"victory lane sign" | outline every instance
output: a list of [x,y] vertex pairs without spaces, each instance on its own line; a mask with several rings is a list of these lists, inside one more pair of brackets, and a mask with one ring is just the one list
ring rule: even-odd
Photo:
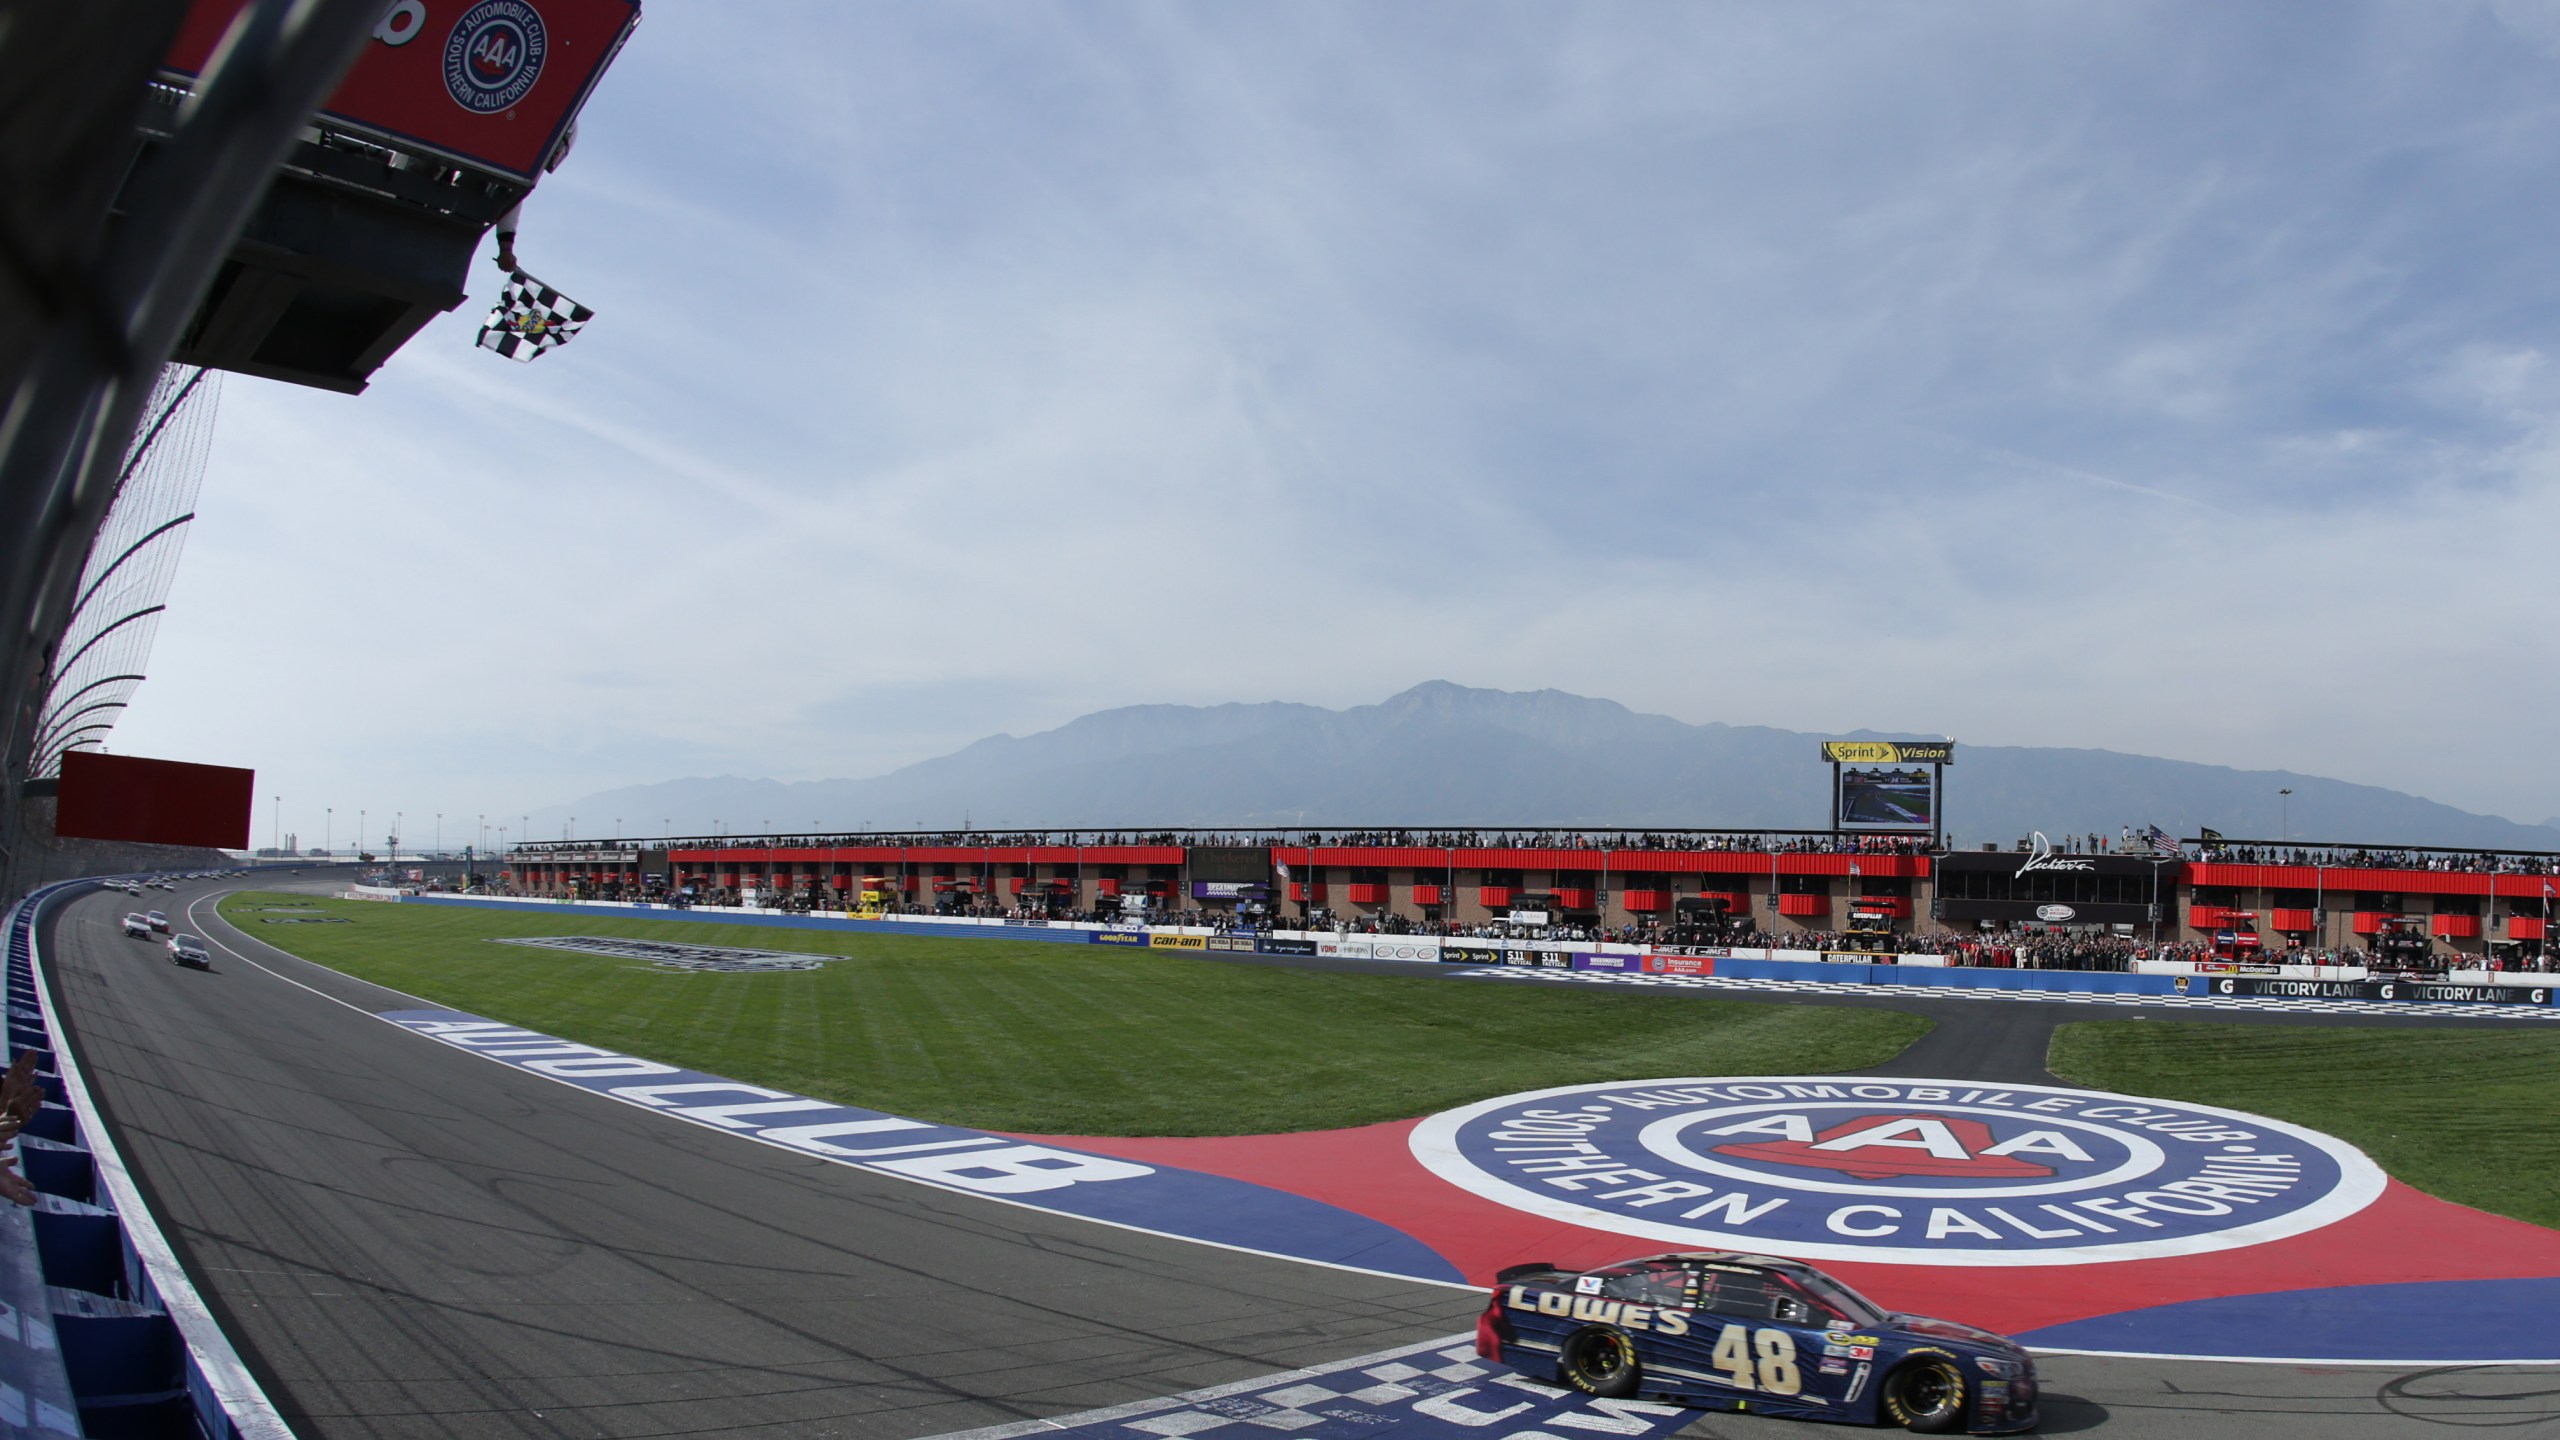
[[1411,1135],[1413,1156],[1443,1181],[1512,1208],[1581,1226],[1701,1248],[1763,1250],[1814,1260],[1966,1266],[2072,1265],[2198,1254],[2265,1243],[2323,1227],[2360,1211],[2382,1194],[2386,1177],[2359,1149],[2302,1127],[2215,1107],[2056,1087],[1829,1077],[1746,1077],[1571,1086],[1498,1098],[1429,1117]]

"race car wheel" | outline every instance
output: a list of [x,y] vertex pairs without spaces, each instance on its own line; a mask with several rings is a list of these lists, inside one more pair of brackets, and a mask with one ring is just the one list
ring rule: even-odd
[[1577,1389],[1603,1398],[1624,1398],[1636,1395],[1641,1376],[1632,1341],[1621,1331],[1603,1327],[1591,1327],[1578,1332],[1566,1341],[1560,1353],[1559,1368],[1563,1381]]
[[1965,1380],[1961,1369],[1951,1360],[1928,1357],[1907,1364],[1890,1375],[1879,1397],[1887,1418],[1914,1433],[1943,1433],[1962,1430],[1966,1408]]

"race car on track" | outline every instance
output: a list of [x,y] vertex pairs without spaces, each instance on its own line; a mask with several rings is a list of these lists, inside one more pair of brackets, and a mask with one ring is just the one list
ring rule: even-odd
[[122,917],[121,924],[122,933],[129,937],[149,938],[154,932],[148,917],[140,913],[127,913]]
[[1535,1380],[1550,1380],[1607,1398],[1655,1397],[1702,1407],[1867,1424],[1892,1423],[1923,1433],[2009,1434],[2031,1429],[2038,1423],[2036,1377],[2029,1353],[2003,1336],[1963,1324],[1886,1311],[1808,1264],[1769,1256],[1712,1252],[1655,1255],[1578,1273],[1539,1263],[1502,1270],[1477,1327],[1477,1354]]
[[167,932],[170,928],[170,923],[163,912],[156,910],[145,912],[144,919],[153,932]]
[[167,947],[173,961],[182,966],[201,969],[210,968],[210,955],[203,942],[197,937],[185,934],[173,934],[167,943]]

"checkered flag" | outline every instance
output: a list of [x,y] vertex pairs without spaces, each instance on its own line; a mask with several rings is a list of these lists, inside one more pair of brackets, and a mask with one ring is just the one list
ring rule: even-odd
[[594,313],[520,270],[513,272],[501,298],[478,333],[478,345],[522,363],[573,340]]

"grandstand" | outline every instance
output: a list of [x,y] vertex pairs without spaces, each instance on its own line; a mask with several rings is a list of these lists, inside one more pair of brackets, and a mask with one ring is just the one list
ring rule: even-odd
[[2121,837],[2033,838],[2009,849],[1935,850],[1914,839],[1771,830],[1626,831],[1358,828],[1339,830],[811,834],[516,845],[490,885],[516,894],[834,911],[873,909],[1058,918],[1186,916],[1219,927],[1288,922],[1400,933],[1462,933],[1504,928],[1705,943],[1763,938],[1821,948],[1823,938],[1881,923],[1921,950],[2077,943],[2076,954],[2156,953],[2211,957],[2218,936],[2258,935],[2267,953],[2365,953],[2385,935],[2422,934],[2436,964],[2546,968],[2546,930],[2560,858],[2545,852],[2484,852],[2368,844],[2218,841],[2165,855]]

